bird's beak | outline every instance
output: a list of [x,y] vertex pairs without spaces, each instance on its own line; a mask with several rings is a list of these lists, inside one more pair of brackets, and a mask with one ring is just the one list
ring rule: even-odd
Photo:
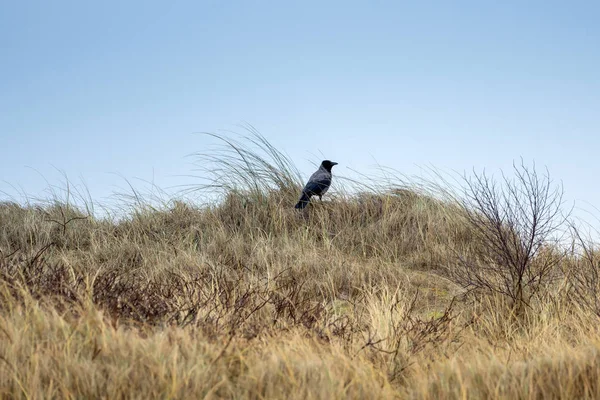
[[334,162],[330,163],[334,166],[339,164],[337,162]]

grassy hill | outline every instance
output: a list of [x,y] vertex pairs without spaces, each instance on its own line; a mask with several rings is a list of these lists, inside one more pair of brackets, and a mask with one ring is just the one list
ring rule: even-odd
[[[291,162],[257,135],[249,146],[226,140],[222,150],[203,156],[209,183],[195,189],[220,196],[209,205],[175,200],[154,207],[140,198],[121,218],[94,218],[83,206],[56,199],[45,205],[9,203],[0,204],[0,398],[245,398],[318,399],[351,398],[600,398],[599,284],[596,252],[558,211],[562,201],[545,177],[520,165],[514,177],[495,184],[483,175],[464,180],[464,196],[438,196],[422,188],[369,184],[345,193],[341,186],[323,202],[316,201],[302,213],[293,208],[302,183]],[[556,232],[570,232],[568,239],[556,240]]]

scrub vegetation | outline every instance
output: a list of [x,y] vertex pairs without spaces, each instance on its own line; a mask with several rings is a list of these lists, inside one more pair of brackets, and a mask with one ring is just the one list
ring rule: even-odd
[[304,181],[291,161],[256,132],[238,141],[219,136],[223,146],[207,154],[196,154],[204,181],[187,192],[210,196],[210,202],[177,199],[149,200],[134,190],[122,202],[119,216],[93,215],[94,202],[67,190],[44,202],[5,202],[0,204],[0,398],[186,398],[321,399],[354,398],[463,399],[600,398],[600,256],[595,245],[571,219],[560,189],[543,170],[520,163],[500,177],[473,172],[450,183],[409,182],[388,171],[385,179],[344,180],[335,175],[331,192],[302,211],[293,209]]

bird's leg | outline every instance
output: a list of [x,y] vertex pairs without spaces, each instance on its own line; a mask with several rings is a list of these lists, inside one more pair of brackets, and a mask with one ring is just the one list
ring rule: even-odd
[[318,195],[319,197],[319,199],[322,203],[322,195]]

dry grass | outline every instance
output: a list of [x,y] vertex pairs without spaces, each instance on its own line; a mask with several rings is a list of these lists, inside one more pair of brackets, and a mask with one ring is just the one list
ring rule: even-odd
[[[596,266],[573,253],[563,258],[552,283],[535,293],[524,312],[515,313],[509,299],[497,294],[465,293],[447,272],[459,263],[459,254],[473,253],[473,230],[459,205],[407,190],[363,190],[361,194],[330,196],[331,201],[317,202],[303,214],[293,209],[299,185],[287,160],[279,152],[274,162],[244,164],[249,157],[226,157],[205,190],[221,189],[222,198],[212,205],[194,206],[177,200],[155,208],[139,200],[127,217],[117,220],[95,218],[64,200],[43,206],[4,203],[0,207],[0,397],[5,398],[401,398],[600,398],[600,348],[597,310],[584,301],[587,291],[578,290],[569,272]],[[236,168],[245,178],[237,189],[231,174],[225,185],[218,188],[219,175]],[[264,186],[259,185],[275,164],[286,163],[287,177],[277,175]]]

